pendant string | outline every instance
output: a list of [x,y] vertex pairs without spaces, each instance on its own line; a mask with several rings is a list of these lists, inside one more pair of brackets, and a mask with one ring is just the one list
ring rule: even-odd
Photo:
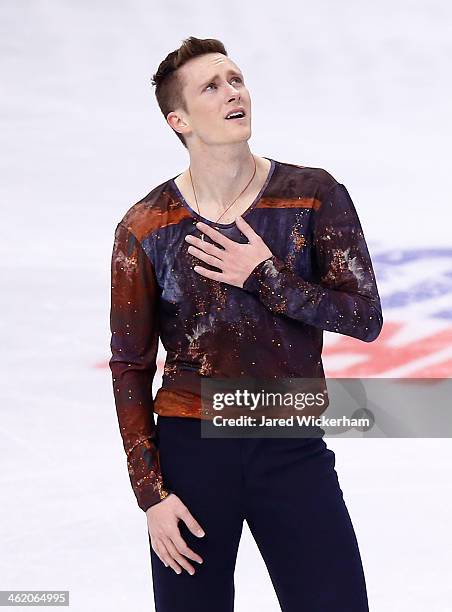
[[[256,162],[253,154],[254,167],[254,171],[252,176],[245,187],[240,193],[218,218],[214,223],[218,223],[221,218],[232,206],[240,197],[248,187],[254,178],[256,173]],[[198,213],[201,216],[196,194],[193,182],[190,165],[189,167],[189,172],[193,191]],[[201,241],[204,241],[204,234],[202,233]]]

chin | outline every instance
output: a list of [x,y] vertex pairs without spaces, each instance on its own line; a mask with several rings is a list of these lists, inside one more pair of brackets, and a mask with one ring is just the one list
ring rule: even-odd
[[246,141],[251,137],[251,129],[244,129],[237,132],[239,133],[236,134],[227,141],[230,143],[238,143]]

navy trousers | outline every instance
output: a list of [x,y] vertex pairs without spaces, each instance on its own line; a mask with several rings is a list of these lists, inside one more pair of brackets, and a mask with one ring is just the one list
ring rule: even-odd
[[156,612],[231,612],[234,608],[234,571],[243,522],[246,520],[266,565],[282,611],[287,612],[368,612],[365,578],[356,537],[335,470],[335,455],[322,438],[201,438],[200,419],[159,416],[157,420],[157,441],[159,446],[162,473],[165,484],[178,495],[207,534],[201,539],[190,532],[183,521],[179,521],[179,529],[188,546],[203,557],[203,565],[189,559],[196,572],[192,577],[184,568],[178,576],[171,567],[165,567],[150,545],[153,586]]

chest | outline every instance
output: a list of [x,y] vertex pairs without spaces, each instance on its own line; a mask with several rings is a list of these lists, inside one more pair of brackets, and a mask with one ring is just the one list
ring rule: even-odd
[[[153,263],[157,281],[160,286],[162,298],[172,302],[179,302],[191,294],[215,290],[219,292],[224,284],[201,276],[192,268],[197,265],[219,271],[188,251],[189,244],[185,239],[187,233],[201,239],[201,233],[195,225],[196,219],[184,219],[182,222],[159,229],[148,241],[145,248]],[[312,246],[312,210],[304,208],[258,208],[245,215],[245,220],[262,239],[272,252],[287,263],[291,270],[300,275],[306,280],[314,279],[315,256]],[[244,244],[249,241],[235,225],[220,229],[220,233],[235,242]],[[205,234],[203,243],[221,246]]]

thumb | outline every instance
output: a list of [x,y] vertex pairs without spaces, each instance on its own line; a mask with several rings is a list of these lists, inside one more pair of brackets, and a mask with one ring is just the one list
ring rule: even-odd
[[238,216],[237,218],[236,216],[236,221],[237,225],[240,230],[250,242],[253,242],[258,236],[252,227],[244,220],[242,216]]
[[184,521],[188,528],[192,533],[198,537],[204,537],[205,533],[200,524],[196,520],[185,505],[181,501],[180,508],[177,512],[177,517]]

